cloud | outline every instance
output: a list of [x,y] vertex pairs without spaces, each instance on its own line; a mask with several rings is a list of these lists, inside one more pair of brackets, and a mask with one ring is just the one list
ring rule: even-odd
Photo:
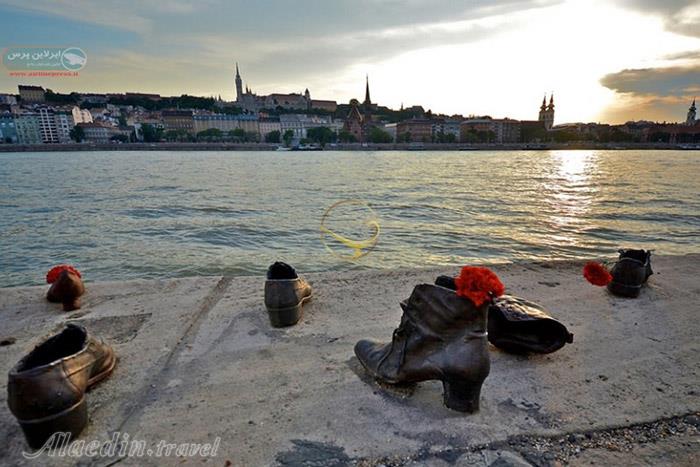
[[78,22],[94,24],[115,29],[144,34],[151,32],[159,23],[166,27],[172,16],[185,16],[195,12],[205,10],[216,0],[171,0],[167,1],[155,0],[143,0],[128,2],[113,0],[106,0],[98,2],[87,0],[33,0],[29,3],[25,0],[4,0],[2,6],[9,7],[17,10],[33,12],[67,19]]
[[[277,90],[299,91],[298,86],[308,86],[325,81],[326,85],[349,67],[366,67],[409,52],[444,45],[463,44],[496,37],[499,33],[514,30],[521,16],[535,9],[547,8],[562,2],[558,0],[529,0],[490,2],[471,2],[456,6],[454,1],[438,0],[381,1],[377,0],[343,0],[319,3],[312,0],[302,0],[295,5],[299,11],[305,11],[298,21],[281,20],[279,9],[270,11],[262,22],[246,21],[248,17],[256,15],[256,9],[262,7],[258,3],[245,10],[245,17],[235,21],[256,25],[253,31],[246,27],[228,27],[222,32],[214,23],[208,32],[168,33],[159,39],[192,56],[194,60],[218,65],[230,69],[235,61],[240,62],[244,80],[261,93]],[[271,2],[262,1],[263,6]]]
[[681,60],[700,60],[700,50],[693,50],[692,51],[688,51],[667,55],[664,59],[672,61]]
[[[602,85],[618,93],[617,98],[614,103],[603,112],[603,118],[607,121],[620,122],[632,119],[636,120],[641,119],[659,121],[679,122],[685,120],[685,114],[693,98],[700,95],[700,64],[688,66],[676,66],[660,68],[628,69],[606,75],[601,81]],[[677,55],[686,58],[687,53]]]
[[661,97],[655,96],[642,96],[630,94],[623,94],[609,107],[602,114],[603,121],[617,123],[623,123],[627,121],[645,120],[661,122],[683,122],[686,118],[686,114],[691,102],[689,98],[670,96]]
[[646,96],[668,96],[687,97],[700,92],[700,65],[695,66],[635,69],[627,69],[604,76],[601,80],[602,85],[619,93]]
[[622,0],[621,4],[625,6],[645,12],[660,15],[664,21],[666,28],[671,31],[688,36],[700,37],[700,1],[696,0]]

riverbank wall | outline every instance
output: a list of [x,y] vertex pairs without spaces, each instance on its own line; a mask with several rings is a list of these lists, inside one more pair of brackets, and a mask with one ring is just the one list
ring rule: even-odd
[[[324,150],[329,151],[476,151],[551,150],[700,150],[700,145],[657,143],[583,143],[506,144],[450,144],[428,143],[392,143],[386,144],[361,143],[325,145]],[[38,152],[93,151],[273,151],[278,149],[279,145],[264,143],[107,143],[101,144],[85,143],[75,144],[45,144],[33,145],[11,144],[0,144],[0,152]]]

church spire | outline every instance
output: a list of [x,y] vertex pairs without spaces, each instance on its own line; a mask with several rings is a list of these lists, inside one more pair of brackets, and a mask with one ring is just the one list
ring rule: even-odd
[[368,78],[368,73],[366,76],[366,89],[364,105],[371,105],[370,94]]
[[554,109],[554,107],[553,92],[550,97],[550,99],[548,109]]
[[696,124],[697,123],[696,116],[697,118],[696,98],[694,98],[690,108],[689,109],[687,115],[686,124],[691,126]]
[[236,74],[235,78],[236,92],[236,102],[242,102],[243,94],[243,85],[239,70],[238,62],[236,62]]
[[547,107],[546,100],[546,92],[543,97],[542,106],[541,104],[540,110],[542,111],[546,110],[546,105]]

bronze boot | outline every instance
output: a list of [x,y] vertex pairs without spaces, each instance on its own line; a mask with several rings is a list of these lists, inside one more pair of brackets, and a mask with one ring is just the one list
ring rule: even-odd
[[68,270],[64,270],[60,274],[57,280],[53,282],[47,293],[47,298],[50,302],[63,303],[63,311],[72,311],[81,307],[80,297],[86,292],[81,278],[76,274]]
[[488,302],[477,308],[471,300],[458,296],[454,291],[435,285],[423,284],[415,287],[409,299],[401,303],[403,313],[400,326],[394,331],[391,343],[383,344],[369,340],[361,340],[355,346],[355,354],[367,371],[380,380],[394,384],[435,380],[442,380],[444,389],[444,403],[450,409],[471,413],[478,410],[481,385],[490,372],[490,361],[487,346],[487,318]]
[[78,436],[87,423],[88,418],[85,394],[86,390],[111,374],[117,361],[112,348],[90,336],[84,327],[74,324],[68,324],[64,330],[39,345],[12,368],[8,376],[8,403],[10,410],[17,419],[24,433],[28,443],[33,448],[40,448],[57,432],[69,432],[73,437]]
[[642,287],[653,273],[651,266],[651,251],[646,251],[642,249],[621,249],[619,252],[619,258],[611,270],[612,280],[607,286],[608,290],[612,293],[619,296],[631,298],[635,298],[639,296]]
[[[503,295],[494,299],[489,307],[488,320],[488,339],[491,344],[505,351],[518,354],[533,353],[551,353],[560,349],[567,343],[573,343],[573,334],[569,332],[565,325],[551,316],[542,306],[524,299],[509,295]],[[436,280],[435,284],[454,290],[456,289],[455,279],[448,276],[439,276]]]

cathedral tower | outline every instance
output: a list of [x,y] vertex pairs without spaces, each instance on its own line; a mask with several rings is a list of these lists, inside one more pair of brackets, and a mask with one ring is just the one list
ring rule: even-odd
[[554,117],[555,107],[553,99],[553,93],[550,97],[550,100],[548,106],[546,100],[546,93],[540,107],[539,116],[538,120],[543,123],[546,130],[550,130],[553,126],[554,122]]
[[696,114],[697,110],[696,105],[696,99],[694,98],[690,108],[688,109],[686,124],[690,126],[695,124],[696,122]]
[[242,100],[243,95],[242,80],[239,71],[238,63],[236,63],[236,74],[235,78],[236,90],[236,102],[241,102]]
[[371,105],[370,93],[368,79],[368,75],[366,75],[366,86],[365,101],[364,99],[363,105],[366,109],[370,107]]

